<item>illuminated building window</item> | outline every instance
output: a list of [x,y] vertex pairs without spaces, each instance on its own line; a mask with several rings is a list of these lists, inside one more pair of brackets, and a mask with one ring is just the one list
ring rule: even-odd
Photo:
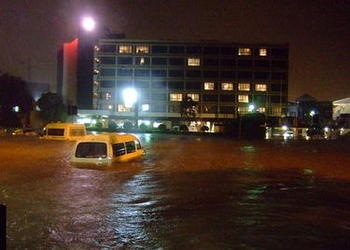
[[119,48],[119,53],[123,54],[128,53],[132,53],[132,46],[130,45],[120,45]]
[[263,91],[263,92],[267,91],[267,85],[265,84],[256,84],[255,86],[255,90],[258,91]]
[[215,85],[214,82],[204,82],[204,90],[214,90]]
[[260,48],[259,51],[259,56],[267,56],[267,49],[265,48]]
[[143,111],[149,111],[150,109],[150,105],[148,104],[142,104],[142,108],[141,106],[142,110]]
[[224,90],[229,90],[227,91],[233,90],[233,83],[229,82],[224,82],[222,83],[221,84],[221,89]]
[[136,53],[149,53],[149,46],[147,45],[140,45],[136,46]]
[[140,58],[140,63],[138,64],[143,65],[144,65],[145,61],[143,57]]
[[247,95],[238,95],[238,102],[243,103],[248,103],[249,101],[249,96]]
[[238,90],[241,91],[250,91],[250,83],[239,83],[238,86]]
[[188,92],[187,97],[189,97],[194,101],[198,102],[199,100],[199,94],[189,93]]
[[249,112],[249,107],[239,107],[237,110],[239,114],[244,114]]
[[182,94],[180,93],[170,93],[170,101],[182,101]]
[[105,100],[111,100],[112,96],[111,93],[107,92],[106,94],[105,92]]
[[198,58],[188,58],[187,65],[190,66],[200,66],[200,59]]
[[130,112],[131,111],[131,107],[127,107],[123,104],[118,104],[118,108],[117,111],[120,112]]
[[259,107],[257,110],[257,112],[261,113],[265,113],[266,112],[266,108],[264,107]]
[[251,53],[251,49],[249,48],[239,48],[238,51],[238,55],[241,56],[249,56],[253,53]]

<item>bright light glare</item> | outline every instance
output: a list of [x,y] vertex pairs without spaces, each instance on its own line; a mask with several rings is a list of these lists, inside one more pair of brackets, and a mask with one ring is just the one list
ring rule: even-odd
[[128,89],[124,89],[122,94],[124,99],[125,107],[130,108],[137,102],[137,93],[135,89],[131,88],[126,88]]
[[254,111],[255,107],[255,105],[254,104],[250,104],[248,108],[250,112]]
[[96,23],[94,19],[90,17],[84,17],[82,21],[82,26],[85,30],[90,32],[91,31],[95,29]]

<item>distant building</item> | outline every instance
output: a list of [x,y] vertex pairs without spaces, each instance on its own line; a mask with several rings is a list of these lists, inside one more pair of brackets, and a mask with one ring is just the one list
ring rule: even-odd
[[350,97],[348,98],[341,99],[339,100],[333,101],[333,119],[338,123],[336,124],[340,127],[346,128],[350,128]]
[[[58,93],[62,93],[64,99],[78,106],[79,116],[86,117],[99,115],[118,122],[137,119],[139,124],[156,124],[163,123],[170,127],[180,125],[182,120],[181,114],[182,102],[189,97],[197,104],[197,113],[194,121],[212,127],[215,123],[219,124],[250,112],[259,112],[271,117],[279,117],[287,113],[288,97],[288,71],[289,49],[287,44],[251,44],[209,41],[179,41],[157,40],[158,41],[106,38],[94,40],[94,45],[91,40],[84,45],[78,44],[77,48],[76,69],[68,66],[66,58],[72,57],[69,52],[69,47],[64,47],[60,61]],[[126,88],[131,88],[137,92],[137,98],[132,106],[127,104],[131,97],[122,96]],[[84,39],[78,42],[83,43]]]
[[287,117],[292,118],[290,124],[296,127],[324,126],[332,124],[332,101],[318,101],[313,97],[307,94],[305,94],[295,99],[294,102],[289,103]]

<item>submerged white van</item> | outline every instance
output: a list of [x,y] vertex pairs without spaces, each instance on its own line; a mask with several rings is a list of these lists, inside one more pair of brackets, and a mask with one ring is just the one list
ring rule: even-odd
[[74,148],[71,159],[71,163],[91,163],[98,164],[109,165],[116,162],[125,162],[136,159],[141,158],[144,154],[144,150],[138,137],[134,135],[130,134],[106,133],[105,134],[87,135],[82,139],[77,142]]
[[82,138],[87,134],[85,125],[83,124],[67,123],[63,123],[57,122],[59,123],[50,123],[45,126],[43,133],[43,139],[60,140],[69,140],[74,141],[78,140]]

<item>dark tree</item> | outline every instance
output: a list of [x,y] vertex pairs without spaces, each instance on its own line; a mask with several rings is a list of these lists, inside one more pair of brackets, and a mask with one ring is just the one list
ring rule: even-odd
[[21,119],[25,126],[26,119],[32,109],[33,99],[29,91],[25,81],[17,77],[12,76],[8,74],[2,74],[0,77],[0,126],[11,127],[16,127],[21,125]]
[[181,106],[181,117],[188,119],[192,119],[195,118],[198,112],[198,107],[197,102],[193,101],[191,97],[187,97],[182,101]]
[[44,122],[51,122],[64,121],[67,115],[65,106],[63,102],[63,99],[59,94],[49,92],[47,93],[42,94],[37,103],[40,109],[40,115]]

